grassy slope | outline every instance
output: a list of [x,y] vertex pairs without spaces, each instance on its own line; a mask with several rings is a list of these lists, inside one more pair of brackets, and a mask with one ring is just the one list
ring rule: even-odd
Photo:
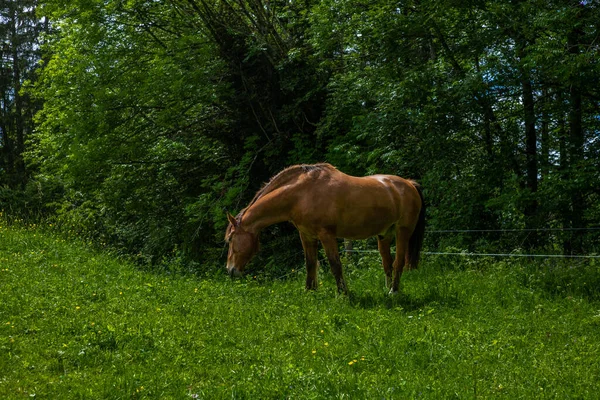
[[[336,296],[330,273],[322,273],[322,287],[316,292],[304,292],[301,273],[286,281],[230,281],[224,278],[202,279],[197,277],[147,273],[109,256],[40,232],[0,227],[0,398],[127,398],[449,398],[503,397],[512,398],[595,398],[600,392],[600,301],[581,279],[577,291],[554,290],[545,275],[550,273],[517,264],[490,263],[458,266],[425,260],[421,270],[403,275],[403,294],[390,299],[383,290],[383,274],[373,257],[370,268],[347,267],[347,278],[352,294],[350,298]],[[597,279],[597,267],[587,269]],[[573,275],[563,276],[566,287]]]

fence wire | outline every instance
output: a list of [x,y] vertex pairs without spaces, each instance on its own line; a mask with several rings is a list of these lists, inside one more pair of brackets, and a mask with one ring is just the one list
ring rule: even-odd
[[[552,258],[575,259],[600,259],[600,255],[590,254],[585,255],[561,254],[540,254],[518,253],[495,253],[459,252],[445,252],[425,251],[421,254],[428,255],[455,256],[474,257],[505,257],[538,258]],[[437,230],[427,230],[424,234],[443,233],[509,233],[522,232],[526,233],[537,232],[587,232],[600,231],[600,227],[587,227],[585,228],[552,228],[510,229],[459,229]],[[378,250],[343,249],[342,252],[349,253],[378,253]]]
[[[534,254],[512,253],[484,253],[462,252],[429,252],[425,251],[421,254],[430,255],[441,255],[464,256],[477,256],[500,257],[528,257],[551,258],[582,258],[595,259],[600,258],[600,255],[570,255],[548,254]],[[341,252],[350,253],[379,253],[379,250],[347,250],[345,249]]]
[[547,232],[570,231],[568,232],[577,231],[600,231],[600,227],[590,227],[588,228],[550,228],[510,229],[467,229],[445,230],[426,230],[425,233],[473,233],[512,232]]

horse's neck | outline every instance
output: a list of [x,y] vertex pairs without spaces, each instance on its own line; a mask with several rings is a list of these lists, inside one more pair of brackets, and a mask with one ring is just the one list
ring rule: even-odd
[[246,210],[242,219],[242,226],[250,232],[258,233],[265,228],[276,223],[287,221],[291,218],[289,212],[291,208],[293,200],[291,196],[280,190],[275,191],[267,194],[258,200]]

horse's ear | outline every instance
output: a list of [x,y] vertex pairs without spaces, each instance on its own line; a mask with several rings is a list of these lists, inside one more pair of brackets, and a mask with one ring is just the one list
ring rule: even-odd
[[229,221],[232,225],[233,227],[237,227],[238,225],[238,221],[229,213],[227,213],[227,217]]

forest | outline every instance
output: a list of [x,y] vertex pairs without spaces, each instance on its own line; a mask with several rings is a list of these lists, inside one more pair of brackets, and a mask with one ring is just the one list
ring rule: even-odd
[[[190,270],[223,263],[226,214],[240,211],[264,182],[290,164],[329,162],[350,175],[385,173],[415,179],[422,185],[427,206],[426,250],[578,255],[597,254],[600,242],[600,6],[597,1],[512,0],[508,1],[432,0],[164,0],[4,0],[0,2],[0,212],[9,219],[38,223],[42,221],[118,250],[150,266],[174,259]],[[263,232],[262,265],[302,262],[301,244],[292,225],[282,223]]]

